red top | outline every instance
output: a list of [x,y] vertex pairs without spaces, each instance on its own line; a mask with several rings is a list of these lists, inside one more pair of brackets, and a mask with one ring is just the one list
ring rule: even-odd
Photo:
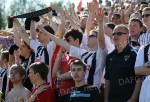
[[[55,95],[54,90],[50,87],[49,87],[41,93],[37,95],[37,96],[34,102],[55,102]],[[35,87],[32,92],[30,96],[36,91],[39,87]],[[49,85],[49,83],[43,83],[45,84],[41,84],[44,85]]]
[[[74,87],[75,85],[75,83],[73,79],[68,79],[70,80],[61,80],[60,83],[60,89],[59,94],[66,94],[70,92],[71,87]],[[73,61],[77,59],[76,57],[68,56],[70,55],[66,55],[62,58],[61,67],[61,72],[62,74],[67,72],[70,71],[70,65]]]

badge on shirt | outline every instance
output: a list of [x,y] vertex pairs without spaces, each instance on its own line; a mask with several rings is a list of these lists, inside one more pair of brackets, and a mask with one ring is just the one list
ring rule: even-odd
[[130,55],[125,55],[124,58],[125,62],[126,61],[130,58]]

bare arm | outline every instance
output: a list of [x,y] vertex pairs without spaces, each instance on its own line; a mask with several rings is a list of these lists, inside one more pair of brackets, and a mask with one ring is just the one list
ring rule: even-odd
[[56,35],[58,38],[62,39],[65,32],[65,16],[64,11],[63,9],[60,13],[60,17],[61,23],[58,27],[58,29]]
[[79,25],[72,19],[67,10],[65,10],[65,15],[67,20],[69,21],[72,28],[77,29],[81,32],[83,31],[81,30]]
[[150,75],[150,68],[148,68],[145,66],[146,67],[142,66],[141,67],[137,67],[133,70],[135,70],[135,74],[138,75],[144,75],[142,76]]
[[30,35],[31,39],[37,40],[36,39],[36,33],[37,35],[35,27],[35,23],[32,19],[30,29]]
[[140,91],[142,84],[143,77],[139,77],[136,81],[136,82],[135,86],[134,91],[131,98],[128,102],[137,102]]
[[57,77],[61,79],[62,80],[72,79],[71,74],[71,72],[69,71],[67,72],[62,74],[58,73],[57,72]]
[[62,39],[60,39],[57,37],[53,35],[48,32],[42,27],[40,27],[41,31],[49,36],[51,39],[52,40],[57,44],[62,47],[66,49],[68,52],[70,50],[70,46],[72,46],[66,42]]
[[104,27],[103,22],[104,24],[104,12],[102,8],[98,8],[96,14],[96,19],[98,22],[99,30],[98,34],[98,38],[99,48],[104,49],[105,49],[105,43],[104,30],[103,32]]
[[94,9],[95,11],[94,6],[95,6],[93,2],[89,3],[87,3],[88,11],[89,11],[89,15],[87,19],[85,30],[85,34],[87,34],[87,37],[90,33],[90,32],[94,27],[93,21],[91,21],[95,18],[95,14]]
[[105,80],[105,91],[104,98],[104,102],[108,102],[109,91],[110,85],[110,81],[109,80]]
[[14,41],[17,46],[21,47],[21,38],[19,34],[16,26],[14,22],[13,23],[14,27],[13,25],[14,38]]
[[75,5],[76,4],[72,3],[72,10],[71,8],[72,16],[73,19],[76,23],[80,24],[80,21],[75,11]]
[[61,56],[62,58],[61,53],[62,55],[62,50],[60,48],[60,51],[58,53],[57,59],[56,59],[54,64],[52,73],[52,77],[55,78],[57,77],[57,72],[60,68]]
[[30,39],[28,34],[25,30],[21,25],[18,20],[14,18],[14,21],[12,21],[16,24],[17,28],[18,26],[19,34],[24,41],[29,45],[30,45],[30,40],[32,39]]

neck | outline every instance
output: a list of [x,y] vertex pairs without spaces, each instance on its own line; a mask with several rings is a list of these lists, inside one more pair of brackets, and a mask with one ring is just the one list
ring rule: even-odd
[[44,41],[42,44],[41,42],[42,46],[46,46],[50,41],[51,40],[48,40]]
[[23,86],[22,82],[17,82],[19,83],[13,83],[13,87],[15,88],[12,89],[16,89],[24,87]]
[[86,84],[84,81],[83,79],[83,81],[75,82],[75,86],[78,87],[82,86]]
[[47,82],[44,80],[40,80],[35,84],[38,86],[42,85],[43,84]]
[[131,41],[137,41],[138,37],[139,36],[132,36],[131,39]]
[[31,53],[29,52],[28,54],[27,52],[25,56],[24,54],[25,59],[30,57]]
[[93,46],[88,49],[91,51],[96,51],[98,47],[97,45],[95,46]]
[[149,27],[145,27],[147,28],[147,32],[150,32],[150,27],[148,26]]
[[116,46],[116,47],[118,51],[118,53],[121,53],[124,49],[126,47],[127,43],[125,44],[121,44]]

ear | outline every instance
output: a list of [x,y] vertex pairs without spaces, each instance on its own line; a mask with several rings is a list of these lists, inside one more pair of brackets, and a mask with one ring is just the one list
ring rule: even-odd
[[140,31],[143,31],[143,27],[140,27]]
[[79,39],[78,38],[75,40],[78,44],[79,43]]
[[23,80],[25,77],[25,75],[23,75],[22,78]]

